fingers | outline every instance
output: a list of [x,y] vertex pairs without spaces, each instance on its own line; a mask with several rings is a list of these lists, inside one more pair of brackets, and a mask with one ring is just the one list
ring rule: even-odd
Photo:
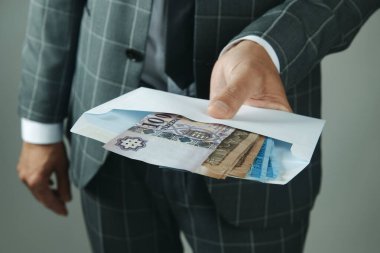
[[210,98],[212,101],[214,97],[221,94],[221,92],[226,85],[226,81],[222,73],[223,73],[222,64],[219,63],[219,60],[215,65],[212,72],[210,86]]
[[[209,115],[216,118],[225,119],[232,118],[243,104],[245,104],[257,107],[278,110],[289,112],[292,112],[281,83],[280,80],[274,80],[278,82],[271,82],[271,84],[262,84],[260,79],[256,79],[252,78],[251,80],[243,80],[241,79],[229,84],[221,89],[219,95],[212,97],[208,108]],[[265,85],[267,88],[260,87]]]
[[49,179],[47,176],[46,178],[42,177],[36,177],[26,181],[25,183],[37,200],[43,204],[43,205],[51,210],[57,214],[66,216],[68,213],[65,204],[61,199],[59,195],[56,191],[56,190],[51,189],[49,185]]
[[277,99],[278,98],[272,98],[270,99],[262,100],[258,100],[250,99],[245,103],[248,105],[250,105],[255,107],[262,108],[277,110],[289,112],[292,112],[292,110],[287,100],[285,98],[285,100],[281,98]]
[[57,191],[60,198],[63,202],[69,202],[71,199],[71,191],[68,173],[68,170],[65,168],[61,168],[63,169],[57,169],[56,173],[57,185]]
[[40,190],[36,192],[35,193],[36,198],[46,207],[56,213],[60,215],[67,216],[68,212],[66,208],[65,204],[58,195],[57,191],[45,187]]
[[[67,215],[67,211],[65,203],[71,199],[70,188],[68,174],[68,163],[63,143],[43,145],[24,143],[21,152],[19,162],[17,168],[19,176],[22,182],[24,182],[36,199],[42,203],[42,204],[56,213],[62,215]],[[57,179],[57,189],[53,189],[53,183],[50,177],[54,174]]]
[[218,60],[214,66],[210,86],[210,103],[208,108],[208,112],[210,116],[223,119],[232,118],[243,104],[247,104],[253,106],[290,112],[291,108],[288,102],[283,83],[275,65],[269,55],[263,47],[251,41],[241,41],[222,55]]
[[223,88],[222,92],[218,95],[212,98],[209,105],[208,110],[209,115],[216,118],[225,119],[232,118],[249,97],[249,93],[245,87],[245,86],[238,82],[239,83],[234,83]]

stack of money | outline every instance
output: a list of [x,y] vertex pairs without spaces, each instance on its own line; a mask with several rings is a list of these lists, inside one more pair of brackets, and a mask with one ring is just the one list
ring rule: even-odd
[[254,133],[250,133],[239,129],[235,129],[226,139],[225,138],[213,153],[202,164],[200,170],[200,174],[215,178],[224,179],[228,176],[242,177],[244,178],[249,171],[263,143],[264,138]]
[[103,146],[108,150],[127,157],[162,166],[183,169],[210,177],[220,179],[231,177],[251,179],[266,182],[264,181],[278,177],[278,169],[270,157],[274,146],[274,141],[258,134],[249,132],[219,124],[196,122],[179,115],[164,113],[153,113],[146,116],[138,123],[110,141]]

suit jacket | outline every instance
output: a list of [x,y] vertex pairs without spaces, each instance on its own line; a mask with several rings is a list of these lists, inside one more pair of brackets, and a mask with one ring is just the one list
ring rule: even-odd
[[[20,115],[31,120],[48,123],[61,122],[67,117],[67,129],[86,110],[134,89],[139,86],[150,19],[152,0],[31,0],[29,18],[23,55],[22,80],[19,109]],[[314,117],[320,117],[321,86],[320,81],[320,61],[326,55],[346,48],[363,23],[379,5],[378,0],[237,0],[195,0],[194,51],[194,74],[199,97],[208,98],[210,77],[213,65],[222,49],[229,41],[248,35],[258,35],[268,41],[277,53],[281,67],[281,77],[294,112]],[[270,227],[307,218],[320,187],[321,167],[319,144],[310,165],[292,181],[284,186],[270,185],[235,179],[219,180],[205,178],[208,188],[220,214],[231,224],[243,226]],[[75,186],[84,187],[95,174],[107,156],[100,143],[77,135],[69,136],[71,145],[71,176]]]

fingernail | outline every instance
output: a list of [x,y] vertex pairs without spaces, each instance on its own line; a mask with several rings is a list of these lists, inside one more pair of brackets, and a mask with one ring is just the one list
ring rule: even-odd
[[221,115],[227,114],[230,110],[229,106],[225,103],[219,100],[215,100],[210,103],[210,109],[211,109]]

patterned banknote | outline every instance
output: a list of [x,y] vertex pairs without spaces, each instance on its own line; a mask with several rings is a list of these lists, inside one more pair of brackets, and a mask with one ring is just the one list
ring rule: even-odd
[[250,149],[239,161],[232,170],[228,172],[228,176],[240,178],[245,178],[249,172],[253,163],[255,160],[265,140],[265,136],[259,136],[256,140],[253,145]]
[[[218,147],[208,158],[197,171],[197,173],[205,175],[211,177],[222,179],[226,178],[228,174],[249,151],[253,146],[259,136],[254,133],[250,133],[242,130],[236,129],[233,133],[222,142]],[[251,162],[252,164],[253,158]]]
[[157,165],[187,170],[194,172],[208,158],[224,139],[231,135],[235,129],[224,125],[195,122],[179,115],[164,113],[154,113],[146,116],[137,124],[124,132],[103,146],[108,150],[124,156]]

